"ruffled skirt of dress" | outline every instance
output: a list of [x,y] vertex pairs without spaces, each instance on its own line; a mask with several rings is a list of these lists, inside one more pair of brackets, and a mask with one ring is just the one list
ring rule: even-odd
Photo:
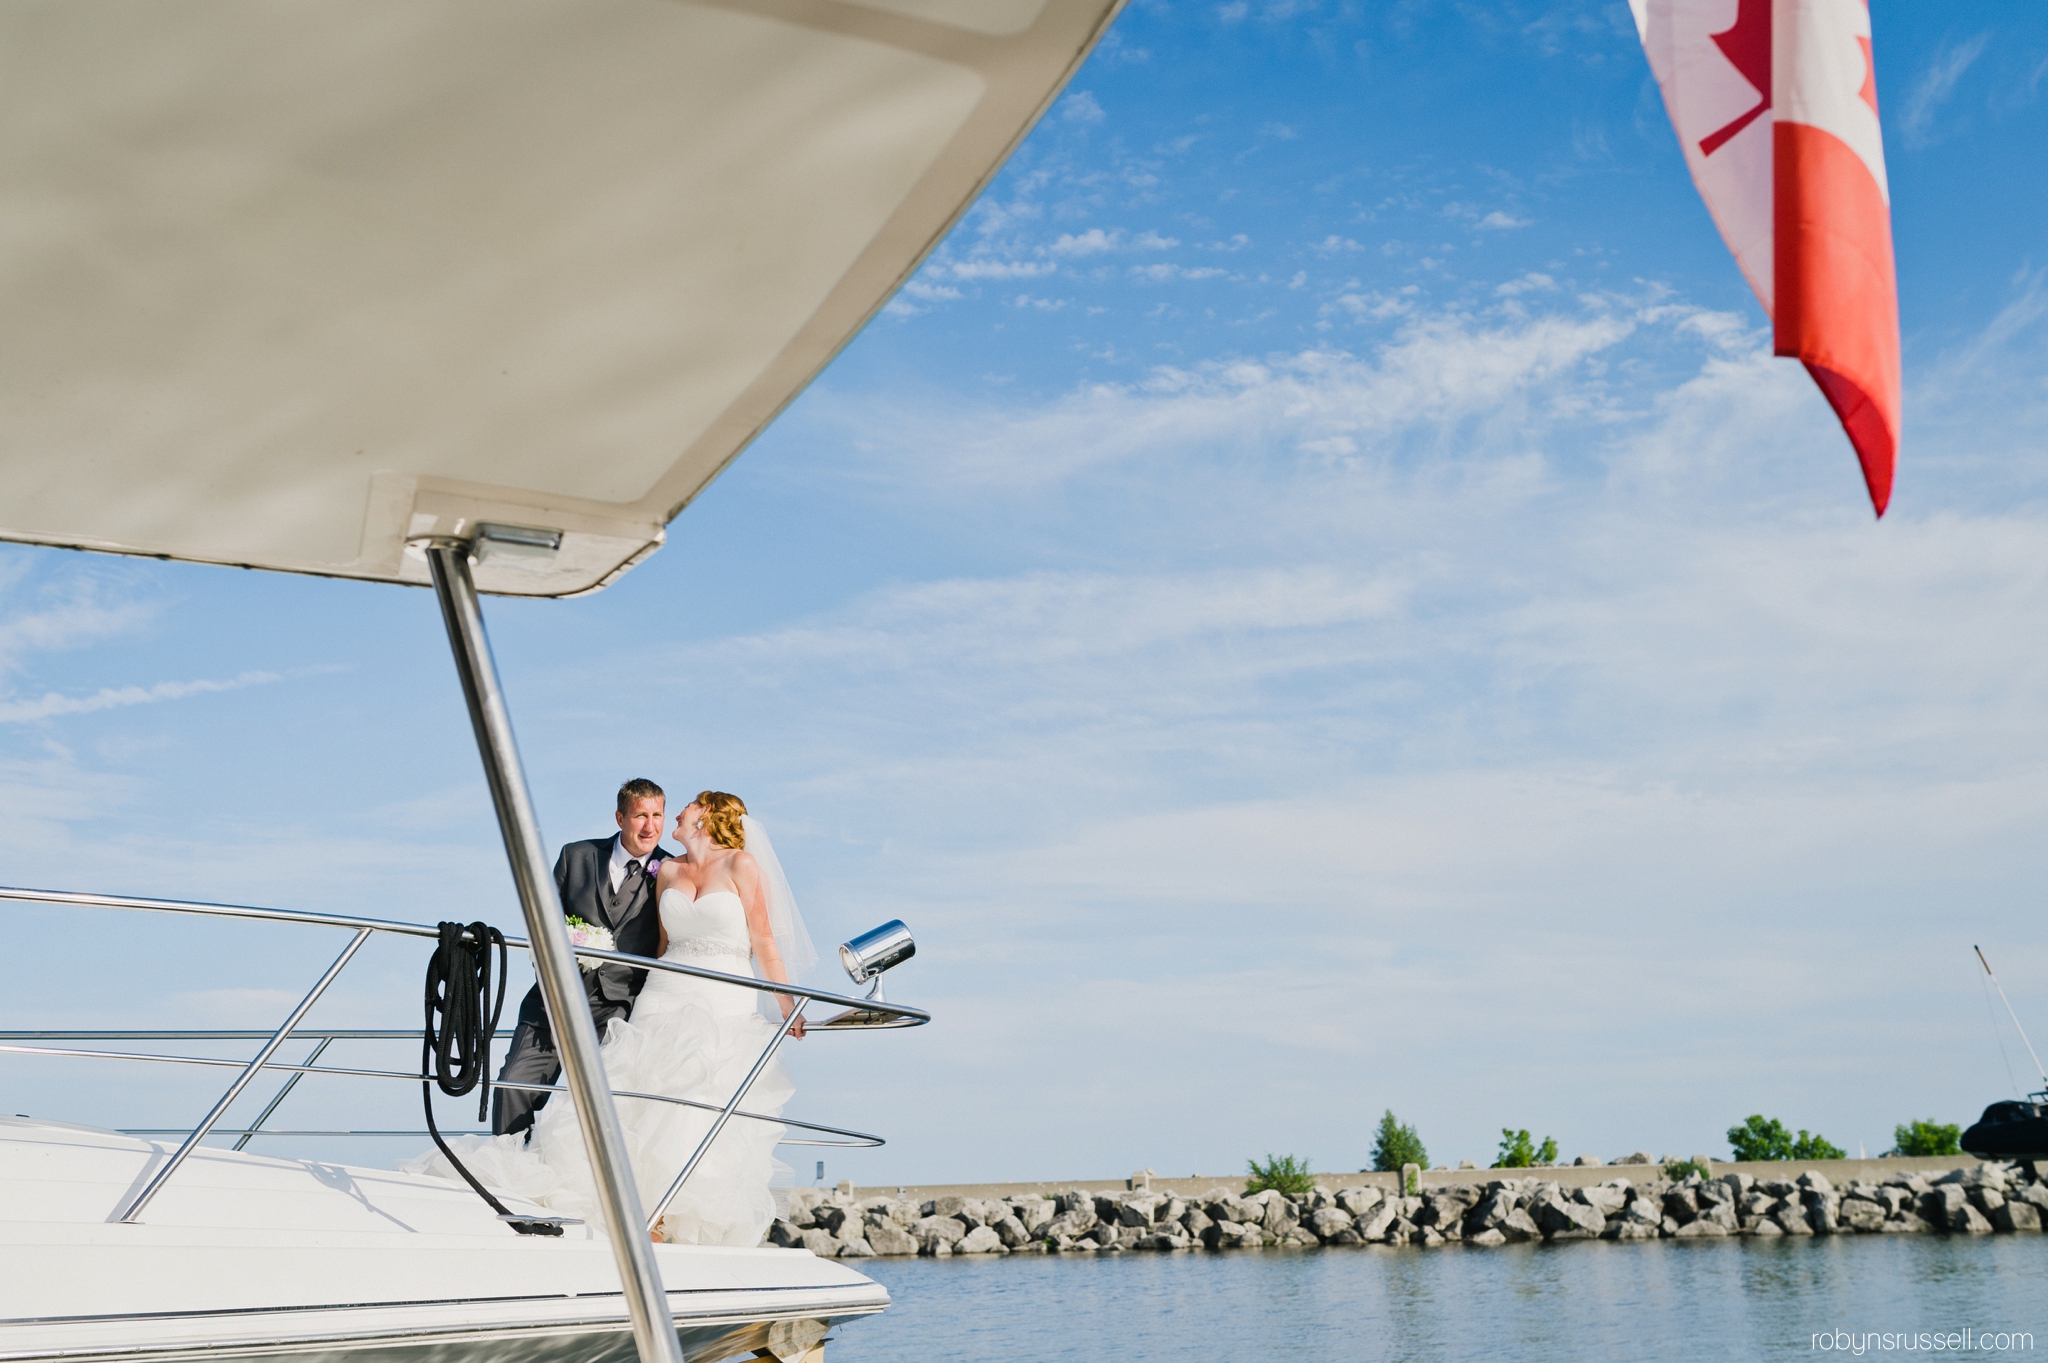
[[[632,1091],[686,1098],[720,1108],[729,1100],[776,1030],[753,1006],[751,992],[683,976],[655,974],[636,1003],[631,1020],[613,1020],[607,1027],[602,1051],[613,1092]],[[777,1214],[769,1186],[778,1166],[773,1152],[784,1131],[780,1124],[733,1117],[671,1205],[662,1228],[670,1243],[756,1246]],[[465,1166],[492,1191],[532,1200],[557,1214],[604,1226],[573,1103],[566,1094],[555,1094],[537,1115],[530,1142],[519,1133],[493,1137],[459,1136],[449,1142]],[[637,1187],[648,1210],[675,1179],[715,1120],[717,1113],[622,1096],[616,1100]],[[740,1107],[745,1111],[778,1116],[795,1090],[778,1060],[769,1064]],[[400,1164],[408,1172],[460,1178],[437,1149]]]

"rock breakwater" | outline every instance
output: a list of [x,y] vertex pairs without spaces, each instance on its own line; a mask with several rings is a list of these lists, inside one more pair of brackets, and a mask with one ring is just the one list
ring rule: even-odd
[[1625,1176],[1578,1188],[1532,1176],[1424,1188],[1417,1196],[1397,1196],[1374,1186],[1319,1187],[1293,1200],[1273,1190],[1247,1196],[1221,1186],[1193,1198],[1142,1189],[1112,1193],[1080,1191],[983,1199],[952,1195],[924,1201],[801,1188],[790,1196],[788,1214],[770,1227],[769,1243],[831,1257],[1206,1250],[1270,1247],[1495,1245],[1579,1239],[1638,1240],[1850,1234],[2039,1233],[2048,1210],[2048,1162],[1988,1163],[1931,1178],[1907,1170],[1837,1188],[1816,1169],[1764,1181],[1746,1173],[1635,1181]]

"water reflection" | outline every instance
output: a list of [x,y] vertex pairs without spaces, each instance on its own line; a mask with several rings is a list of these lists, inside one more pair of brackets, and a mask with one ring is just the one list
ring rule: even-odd
[[1241,1253],[864,1261],[861,1269],[888,1286],[897,1303],[884,1317],[841,1329],[830,1351],[834,1363],[893,1363],[910,1358],[978,1363],[1252,1359],[1300,1349],[1318,1360],[1480,1358],[1552,1363],[1570,1360],[1813,1358],[1813,1335],[1826,1331],[2032,1331],[2035,1353],[2048,1350],[2048,1236],[1857,1236],[1816,1239],[1571,1244],[1487,1249],[1259,1251]]

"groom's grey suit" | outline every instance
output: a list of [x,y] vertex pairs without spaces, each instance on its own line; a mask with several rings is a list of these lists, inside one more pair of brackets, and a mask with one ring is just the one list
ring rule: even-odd
[[[555,876],[565,914],[610,929],[618,952],[651,957],[658,955],[659,914],[653,887],[660,862],[671,854],[657,845],[649,854],[641,872],[628,874],[615,893],[610,880],[611,859],[617,836],[565,844],[557,860]],[[541,993],[537,983],[522,1000],[515,1035],[498,1080],[542,1084],[557,1083],[561,1068]],[[611,1018],[628,1016],[648,972],[608,964],[583,975],[589,1003],[601,1035]],[[493,1092],[493,1131],[499,1134],[531,1128],[534,1112],[552,1095],[500,1088]]]

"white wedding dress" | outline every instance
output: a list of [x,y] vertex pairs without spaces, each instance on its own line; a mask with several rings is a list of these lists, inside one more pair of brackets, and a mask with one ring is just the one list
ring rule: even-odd
[[[611,1089],[679,1097],[723,1107],[777,1030],[758,1007],[759,992],[675,973],[652,971],[628,1019],[607,1026],[602,1051]],[[782,1125],[734,1116],[672,1203],[662,1228],[671,1242],[747,1246],[759,1245],[776,1212],[770,1189]],[[558,1093],[537,1113],[530,1142],[517,1133],[494,1137],[457,1137],[450,1145],[475,1176],[494,1191],[531,1199],[556,1213],[603,1225],[572,1100]],[[663,959],[731,974],[754,974],[742,899],[732,891],[710,891],[693,900],[681,889],[664,890],[658,908],[669,943]],[[666,1191],[715,1120],[715,1112],[620,1096],[617,1105],[637,1186],[647,1208]],[[745,1111],[778,1116],[794,1090],[778,1060],[767,1067],[740,1106]],[[400,1165],[408,1171],[458,1178],[438,1149]]]

